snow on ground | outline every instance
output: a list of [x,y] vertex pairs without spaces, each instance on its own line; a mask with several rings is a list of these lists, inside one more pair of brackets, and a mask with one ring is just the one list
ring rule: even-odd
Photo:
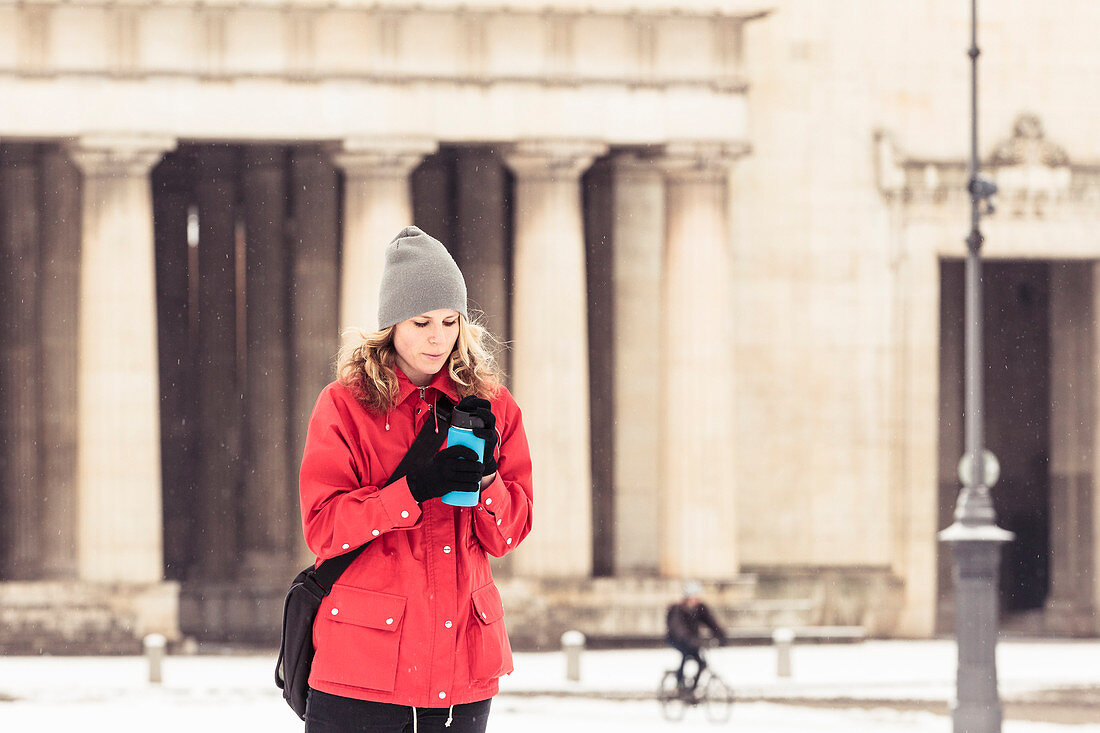
[[[707,651],[711,664],[742,697],[773,699],[796,698],[945,701],[954,697],[957,649],[954,641],[871,641],[859,643],[795,645],[791,655],[792,677],[778,678],[776,652],[772,646],[734,646]],[[561,653],[517,655],[516,672],[501,681],[501,691],[607,692],[648,694],[656,689],[662,669],[677,665],[679,657],[671,648],[585,652],[582,658],[582,680],[576,684],[564,680],[565,664]],[[1063,687],[1100,686],[1100,641],[1039,641],[1002,641],[997,648],[999,687],[1003,696],[1015,696],[1039,690]]]
[[[661,672],[678,658],[672,650],[585,651],[580,682],[566,682],[564,656],[559,652],[516,654],[516,672],[504,680],[490,720],[489,733],[629,732],[640,733],[711,731],[719,729],[778,732],[841,731],[848,733],[947,733],[952,724],[945,714],[887,707],[889,701],[927,701],[945,704],[954,693],[955,645],[947,641],[902,642],[870,641],[859,644],[796,646],[792,658],[793,676],[777,678],[775,652],[771,647],[731,647],[711,651],[712,664],[746,701],[738,702],[728,724],[711,724],[700,709],[691,709],[683,722],[664,721],[656,701],[646,698],[656,688]],[[140,658],[0,657],[0,731],[154,731],[158,733],[239,731],[300,732],[303,725],[284,704],[273,682],[273,654],[173,656],[164,661],[162,684],[148,683],[146,662]],[[998,671],[1003,699],[1051,688],[1100,686],[1100,642],[1036,642],[1002,642],[998,647]],[[1074,725],[1006,720],[1003,733],[1100,733],[1100,722]],[[882,701],[864,707],[802,707],[782,702],[793,699]]]

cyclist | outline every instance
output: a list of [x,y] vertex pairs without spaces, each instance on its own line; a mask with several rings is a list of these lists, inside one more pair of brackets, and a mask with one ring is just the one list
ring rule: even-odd
[[[667,612],[667,640],[670,645],[681,653],[682,657],[677,674],[677,683],[681,690],[688,694],[693,694],[702,672],[707,666],[702,649],[704,638],[701,633],[704,628],[721,644],[726,643],[727,639],[725,632],[705,603],[700,599],[701,585],[694,581],[688,581],[683,588],[683,597],[678,601],[670,605]],[[686,663],[690,659],[695,661],[697,669],[689,684],[685,684],[684,673]]]

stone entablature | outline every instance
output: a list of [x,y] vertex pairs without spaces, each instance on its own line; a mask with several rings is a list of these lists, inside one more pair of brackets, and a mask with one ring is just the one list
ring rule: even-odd
[[[1011,136],[996,145],[991,153],[982,163],[982,175],[996,183],[998,191],[993,200],[997,213],[1016,219],[1045,219],[1071,210],[1077,215],[1095,209],[1100,201],[1100,163],[1073,162],[1063,148],[1046,138],[1041,122],[1036,115],[1022,114],[1016,120]],[[876,136],[877,185],[884,198],[913,207],[969,206],[970,197],[967,191],[968,163],[964,160],[936,160],[910,156],[901,150],[888,133],[880,132]]]
[[636,86],[698,86],[722,89],[743,89],[741,70],[741,24],[763,14],[759,8],[720,6],[709,9],[676,8],[602,3],[590,5],[551,3],[478,4],[464,3],[268,2],[257,0],[214,2],[109,2],[105,0],[7,0],[0,7],[0,73],[23,76],[92,75],[114,78],[195,77],[211,80],[265,78],[306,82],[323,80],[486,83],[536,81],[543,84],[609,83]]
[[743,25],[766,14],[761,5],[700,3],[675,10],[655,3],[532,4],[309,2],[107,2],[103,0],[0,0],[0,85],[6,101],[0,112],[0,138],[42,138],[118,130],[151,130],[191,139],[331,139],[366,134],[417,134],[460,142],[552,136],[594,138],[622,144],[745,137],[746,121],[742,51]]

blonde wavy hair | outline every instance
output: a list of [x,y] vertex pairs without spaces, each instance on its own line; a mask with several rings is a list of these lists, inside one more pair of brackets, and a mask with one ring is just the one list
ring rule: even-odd
[[[336,377],[364,406],[378,414],[384,414],[396,405],[399,390],[396,369],[397,354],[394,345],[395,325],[379,331],[369,332],[356,328],[348,328],[342,333],[343,345],[336,356]],[[503,374],[498,365],[495,354],[503,347],[484,326],[468,320],[459,313],[457,339],[446,366],[460,397],[473,395],[487,399],[494,397],[499,391]]]

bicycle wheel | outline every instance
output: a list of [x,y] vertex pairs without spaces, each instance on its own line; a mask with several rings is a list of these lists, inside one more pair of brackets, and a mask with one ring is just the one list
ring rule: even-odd
[[685,715],[685,703],[681,694],[681,690],[675,670],[667,670],[662,678],[658,693],[658,699],[660,703],[663,717],[670,721],[680,721]]
[[728,721],[731,715],[734,698],[733,690],[720,678],[712,673],[706,681],[703,697],[705,702],[706,717],[712,722],[719,723]]

